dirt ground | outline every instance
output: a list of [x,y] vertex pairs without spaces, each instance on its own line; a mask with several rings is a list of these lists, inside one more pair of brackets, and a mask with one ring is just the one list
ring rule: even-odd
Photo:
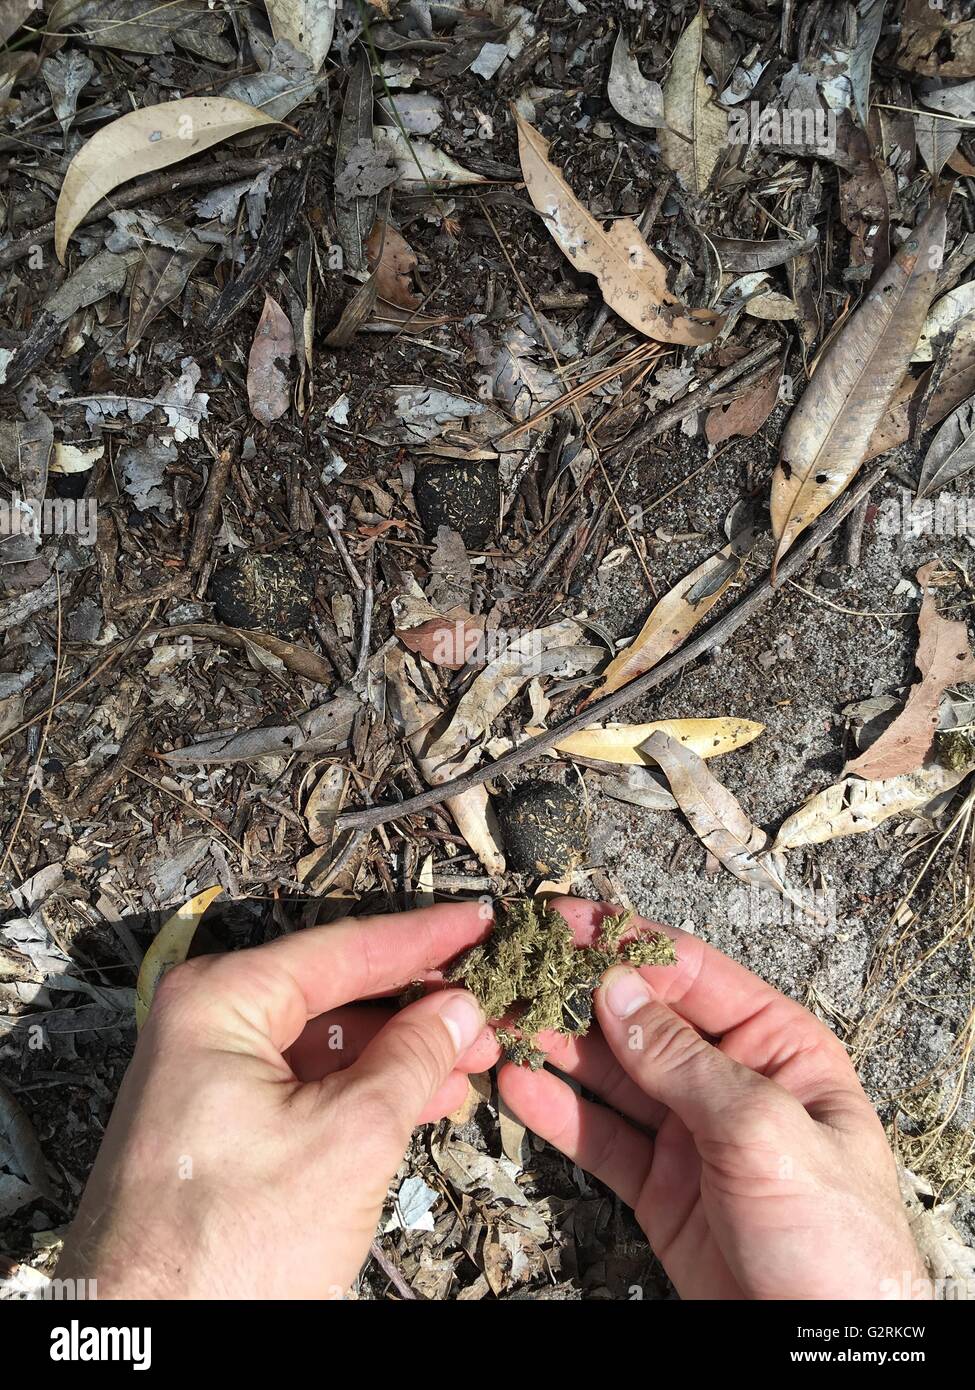
[[[415,286],[433,323],[421,331],[361,331],[341,349],[325,343],[359,285],[337,270],[318,274],[302,403],[265,425],[248,408],[248,356],[263,305],[255,294],[215,333],[204,316],[256,246],[242,211],[233,229],[241,244],[204,263],[134,351],[123,351],[128,298],[119,290],[79,313],[18,389],[0,388],[10,420],[40,406],[63,441],[106,446],[83,487],[100,505],[97,544],[48,543],[31,563],[48,567],[3,587],[2,612],[61,566],[62,599],[5,628],[0,656],[2,765],[5,913],[0,939],[0,1076],[30,1120],[55,1183],[52,1194],[0,1210],[0,1257],[49,1273],[93,1160],[136,1036],[131,1008],[139,961],[163,920],[196,891],[221,883],[225,897],[199,930],[194,950],[237,949],[351,910],[390,910],[415,901],[423,863],[475,897],[489,876],[442,807],[400,819],[375,832],[319,887],[299,869],[310,849],[307,775],[334,763],[352,770],[345,809],[404,799],[424,789],[423,777],[387,710],[381,655],[347,740],[312,757],[280,754],[200,766],[165,758],[222,731],[273,730],[332,700],[357,668],[362,622],[354,587],[315,496],[343,507],[340,530],[358,568],[370,566],[375,602],[366,658],[395,645],[392,598],[415,585],[431,596],[435,549],[412,504],[417,453],[396,436],[392,387],[417,386],[474,400],[507,332],[528,315],[522,370],[535,408],[571,381],[604,303],[592,277],[573,272],[521,185],[518,142],[507,103],[526,94],[568,184],[597,217],[640,217],[664,172],[653,130],[634,130],[607,102],[606,77],[616,25],[639,25],[644,69],[656,77],[695,6],[653,7],[640,20],[616,3],[545,4],[528,7],[536,37],[490,81],[462,68],[425,81],[447,116],[434,139],[491,184],[395,197],[391,220],[418,256]],[[537,774],[585,790],[592,845],[572,891],[594,899],[607,891],[645,916],[695,932],[816,1012],[846,1043],[906,1165],[946,1204],[966,1241],[975,1241],[970,1139],[975,1113],[971,1068],[972,933],[949,929],[969,893],[967,840],[950,875],[929,874],[912,922],[896,914],[949,811],[791,853],[790,875],[831,904],[822,926],[796,913],[765,922],[677,811],[650,811],[604,795],[600,770],[549,755],[487,784],[494,797]],[[708,621],[721,618],[768,571],[773,549],[764,508],[790,404],[778,404],[753,436],[710,447],[700,411],[640,449],[627,473],[614,446],[662,405],[645,397],[649,381],[628,391],[615,418],[616,382],[583,402],[606,457],[607,477],[566,448],[573,418],[563,410],[527,475],[507,496],[504,525],[461,583],[461,603],[523,631],[584,617],[612,640],[633,637],[658,598],[726,543],[725,518],[745,496],[757,504],[763,535]],[[729,641],[614,717],[628,721],[736,716],[763,722],[763,736],[712,765],[755,822],[771,832],[809,795],[838,780],[851,747],[845,705],[905,691],[914,679],[920,566],[940,560],[955,616],[971,612],[972,543],[963,536],[885,535],[874,510],[915,482],[929,438],[885,454],[888,474],[873,493],[857,564],[847,564],[848,523]],[[489,1078],[468,1115],[420,1130],[391,1189],[383,1229],[353,1296],[434,1298],[674,1298],[629,1212],[606,1189],[502,1115]],[[209,586],[213,573],[243,553],[275,554],[312,572],[311,616],[293,639],[318,665],[263,658],[218,621]],[[280,260],[261,283],[288,311],[304,309],[308,253],[334,240],[335,139],[350,68],[335,49],[328,91],[286,118],[307,132],[313,108],[328,119]],[[150,401],[187,368],[207,403],[197,431],[167,454],[152,502],[128,485],[124,451],[163,426],[115,416],[94,427],[77,399],[112,393]],[[738,239],[777,235],[776,226],[732,187],[690,204],[675,183],[650,234],[689,304],[702,302],[707,274],[695,221]],[[2,250],[48,220],[69,153],[50,132],[7,152]],[[90,102],[120,112],[126,84],[137,79],[141,103],[170,100],[217,78],[182,49],[143,59],[100,48]],[[48,251],[40,269],[0,260],[1,348],[19,350],[61,270]],[[577,533],[609,509],[608,525],[532,587],[581,480]],[[828,322],[843,305],[849,239],[831,202],[819,222],[833,228],[822,296]],[[735,345],[743,352],[773,334],[802,393],[804,365],[789,324],[740,319]],[[511,746],[538,717],[523,688],[488,732]],[[205,553],[188,566],[221,454],[230,460]],[[146,201],[151,212],[197,225],[199,188]],[[594,342],[602,366],[633,345],[634,335],[611,313]],[[112,223],[83,226],[72,246],[72,270],[103,248]],[[556,689],[548,726],[571,714],[593,675]],[[427,684],[450,708],[462,679],[441,670]],[[22,96],[26,116],[50,99],[36,75]],[[490,883],[499,898],[531,886],[511,871]],[[777,211],[800,233],[799,187]],[[953,244],[972,221],[967,204],[949,216]],[[607,478],[631,522],[629,533],[608,501]],[[728,362],[687,355],[705,375]],[[234,150],[234,159],[265,152],[259,140]],[[187,624],[222,629],[186,642]],[[568,376],[553,375],[547,333]],[[765,6],[743,6],[760,26]]]

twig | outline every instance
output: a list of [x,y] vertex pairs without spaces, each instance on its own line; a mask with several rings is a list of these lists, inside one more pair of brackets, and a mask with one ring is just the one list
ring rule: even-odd
[[365,584],[362,594],[361,619],[361,628],[356,676],[362,672],[369,659],[374,597],[374,586],[373,582],[375,549],[371,547],[367,553]]
[[61,673],[62,657],[62,601],[60,575],[55,569],[57,584],[57,616],[55,668],[51,700],[47,712],[47,716],[39,742],[33,772],[27,781],[17,820],[9,837],[0,867],[1,874],[11,858],[43,758],[54,712],[57,702],[57,693]]
[[[659,665],[551,729],[516,748],[495,761],[402,802],[376,806],[342,815],[336,823],[339,829],[368,830],[439,804],[462,794],[503,772],[529,762],[573,732],[591,726],[667,681],[709,650],[723,644],[775,594],[769,575],[727,613]],[[875,468],[853,487],[785,557],[778,570],[779,584],[794,574],[884,476],[886,469],[882,466]]]
[[711,377],[699,390],[689,393],[673,406],[651,418],[647,424],[607,450],[608,454],[627,450],[632,450],[652,440],[683,420],[687,415],[700,410],[725,386],[764,364],[780,352],[780,343],[770,340],[755,349],[745,357]]
[[378,1242],[374,1241],[370,1247],[370,1255],[380,1267],[383,1272],[403,1298],[411,1300],[417,1300],[417,1295],[400,1272],[387,1257]]
[[[279,159],[223,160],[203,167],[168,171],[146,179],[110,199],[102,199],[78,225],[84,227],[107,217],[110,212],[138,205],[149,199],[182,189],[212,185],[255,176],[268,169],[276,171],[286,162]],[[0,250],[0,268],[15,262],[53,239],[55,223],[51,221],[36,228]]]
[[313,491],[311,495],[314,504],[322,516],[345,568],[356,589],[363,593],[366,586],[348,551],[340,529],[343,518],[342,509],[336,504],[330,507],[318,493]]

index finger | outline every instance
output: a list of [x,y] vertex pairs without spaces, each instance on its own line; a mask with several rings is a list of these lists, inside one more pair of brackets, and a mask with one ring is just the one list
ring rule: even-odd
[[490,929],[493,915],[489,902],[472,902],[438,905],[405,912],[343,920],[336,923],[297,931],[260,947],[220,957],[211,968],[220,972],[222,994],[237,1016],[246,1016],[280,1051],[294,1043],[309,1020],[356,999],[391,992],[442,967],[461,952],[482,939]]

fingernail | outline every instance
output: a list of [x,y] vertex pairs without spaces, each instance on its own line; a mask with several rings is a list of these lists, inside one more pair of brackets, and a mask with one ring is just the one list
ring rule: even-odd
[[440,1016],[452,1039],[458,1057],[473,1044],[484,1026],[484,1016],[477,1002],[471,994],[463,991],[454,991],[446,996],[440,1010]]
[[649,1002],[653,996],[647,983],[637,970],[623,966],[615,967],[609,972],[604,985],[605,1001],[610,1012],[623,1021]]

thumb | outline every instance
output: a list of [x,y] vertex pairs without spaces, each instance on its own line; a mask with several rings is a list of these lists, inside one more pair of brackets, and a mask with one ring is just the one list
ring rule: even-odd
[[398,1162],[421,1115],[463,1055],[479,1037],[485,1026],[484,1014],[473,995],[463,990],[437,991],[399,1011],[369,1043],[353,1066],[341,1073],[342,1087],[364,1127],[380,1142],[389,1141]]
[[624,1071],[650,1096],[674,1111],[696,1138],[727,1139],[734,1136],[745,1103],[755,1099],[757,1088],[771,1087],[771,1083],[735,1061],[702,1037],[692,1025],[655,997],[651,986],[636,968],[619,965],[607,971],[595,996],[597,1017],[604,1036]]

